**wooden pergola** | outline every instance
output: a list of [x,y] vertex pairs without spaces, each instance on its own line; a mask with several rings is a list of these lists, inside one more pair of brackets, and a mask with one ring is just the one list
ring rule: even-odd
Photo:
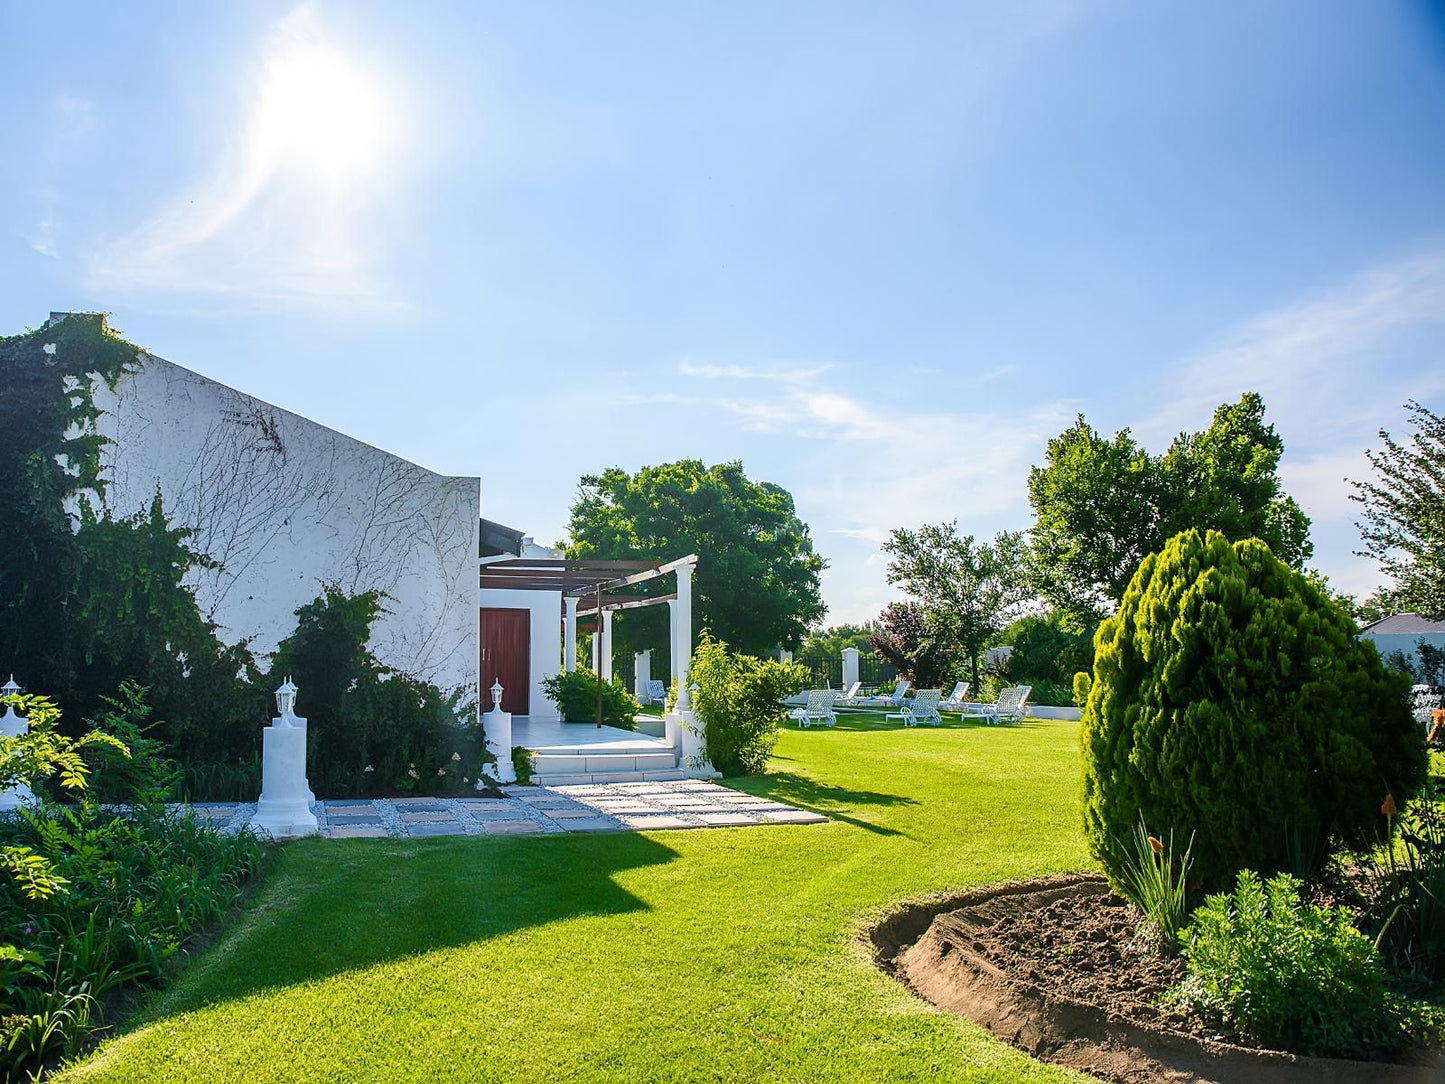
[[[568,559],[532,559],[505,555],[481,559],[480,588],[559,592],[564,602],[564,665],[567,672],[575,671],[578,615],[595,617],[597,638],[597,726],[602,727],[603,652],[610,672],[611,616],[615,611],[673,603],[670,636],[679,682],[678,710],[690,708],[690,695],[686,681],[691,644],[691,597],[692,575],[698,559],[696,554],[665,563],[634,560]],[[653,595],[617,594],[618,589],[644,583],[675,572],[678,586],[674,593]]]

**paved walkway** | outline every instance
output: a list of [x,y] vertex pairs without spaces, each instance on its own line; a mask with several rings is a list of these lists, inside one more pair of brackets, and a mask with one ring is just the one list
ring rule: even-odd
[[[505,798],[466,797],[448,798],[344,799],[317,802],[315,810],[323,836],[331,838],[547,834],[565,832],[604,832],[822,823],[828,818],[786,804],[745,794],[707,781],[687,780],[546,787],[504,787]],[[252,820],[256,803],[199,803],[189,807],[195,813],[235,831]]]

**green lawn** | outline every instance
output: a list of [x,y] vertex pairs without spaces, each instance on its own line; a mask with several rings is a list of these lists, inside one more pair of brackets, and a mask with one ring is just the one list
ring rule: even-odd
[[1034,1062],[959,1019],[933,1010],[872,969],[855,938],[872,913],[898,900],[932,891],[1087,867],[1079,825],[1077,723],[1031,721],[1013,729],[964,724],[908,730],[849,715],[834,729],[784,733],[769,776],[736,781],[738,787],[826,812],[832,824],[594,836],[311,841],[287,848],[276,872],[235,927],[124,1033],[64,1076],[67,1081],[611,1081],[1056,1081],[1081,1079]]

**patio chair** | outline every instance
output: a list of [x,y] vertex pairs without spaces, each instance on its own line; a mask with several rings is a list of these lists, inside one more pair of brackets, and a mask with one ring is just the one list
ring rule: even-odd
[[885,721],[896,718],[902,720],[905,726],[915,726],[924,721],[938,727],[942,721],[938,709],[942,694],[940,689],[918,690],[913,699],[904,703],[900,712],[885,714]]
[[857,706],[866,706],[876,708],[897,708],[903,704],[905,695],[911,686],[909,679],[900,678],[893,693],[883,696],[859,697]]
[[1026,712],[1026,706],[1032,687],[1027,685],[1003,688],[1000,693],[997,702],[992,705],[985,705],[977,712],[964,712],[962,717],[982,719],[990,724],[1015,723],[1022,722]]
[[667,695],[667,684],[660,679],[651,679],[646,684],[646,698],[648,704],[658,704],[665,703]]
[[837,720],[833,706],[839,694],[837,690],[823,689],[809,690],[806,705],[795,709],[789,713],[789,717],[801,727],[808,727],[814,725],[822,725],[835,726]]
[[846,691],[839,694],[834,706],[856,706],[857,702],[864,698],[860,697],[862,686],[862,681],[855,681],[851,687]]
[[970,688],[970,683],[966,681],[958,681],[949,695],[940,702],[940,706],[948,710],[966,710],[967,706],[966,698]]

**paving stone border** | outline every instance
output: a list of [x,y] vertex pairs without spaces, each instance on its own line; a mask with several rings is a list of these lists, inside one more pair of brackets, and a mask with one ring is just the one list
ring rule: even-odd
[[[517,786],[503,788],[504,797],[353,799],[318,801],[315,810],[322,836],[329,838],[423,838],[463,835],[497,836],[698,829],[702,828],[824,823],[827,817],[779,802],[746,794],[705,780],[668,781],[545,787]],[[197,803],[190,806],[192,812],[234,832],[250,822],[255,813],[256,803]]]

